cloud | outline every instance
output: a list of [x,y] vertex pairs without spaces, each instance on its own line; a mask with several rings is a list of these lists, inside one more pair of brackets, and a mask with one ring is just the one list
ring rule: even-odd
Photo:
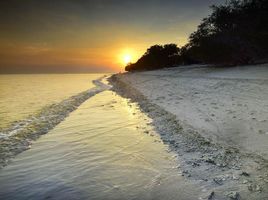
[[145,51],[148,46],[157,43],[169,43],[173,42],[182,45],[187,41],[187,36],[194,30],[201,19],[209,13],[209,5],[226,1],[224,0],[189,0],[185,1],[175,0],[65,0],[47,0],[43,1],[31,0],[9,0],[7,1],[0,1],[0,67],[4,67],[9,68],[13,65],[38,65],[40,62],[43,65],[75,65],[88,66],[90,71],[90,66],[105,66],[109,65],[115,67],[118,62],[114,59],[118,56],[115,54],[124,48],[129,47],[137,51],[136,55],[140,55]]

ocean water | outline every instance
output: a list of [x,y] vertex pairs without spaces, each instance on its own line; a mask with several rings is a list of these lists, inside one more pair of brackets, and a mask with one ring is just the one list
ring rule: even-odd
[[71,96],[87,90],[95,86],[92,81],[104,75],[102,74],[50,74],[44,75],[42,74],[38,75],[0,75],[0,128],[7,128],[12,122],[23,119],[41,110],[44,106],[48,106],[54,103],[57,103]]
[[[17,155],[4,167],[0,171],[0,198],[7,200],[16,199],[20,200],[43,199],[91,199],[96,200],[109,199],[113,200],[134,199],[152,199],[156,200],[169,199],[195,199],[200,192],[198,184],[187,181],[180,173],[179,160],[162,141],[159,135],[151,124],[151,119],[141,112],[138,105],[112,92],[106,81],[99,80],[94,82],[94,86],[85,92],[77,94],[73,97],[67,97],[68,101],[62,101],[56,105],[61,108],[64,103],[64,109],[58,109],[53,112],[53,116],[64,116],[64,119],[45,134],[32,142],[28,149]],[[55,112],[64,112],[71,105],[81,99],[77,105],[77,109],[72,109],[68,115],[60,115]],[[47,121],[55,119],[42,113],[41,119],[44,115]],[[5,145],[16,145],[16,143],[5,143]],[[16,137],[16,140],[22,140],[26,138]],[[0,142],[8,138],[0,138]],[[55,107],[48,107],[48,110],[54,108]],[[12,134],[9,138],[14,138]]]

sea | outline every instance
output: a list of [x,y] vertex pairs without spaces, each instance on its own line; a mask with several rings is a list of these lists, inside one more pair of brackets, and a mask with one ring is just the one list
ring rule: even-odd
[[1,163],[0,174],[0,199],[16,199],[20,200],[51,199],[63,200],[74,199],[110,199],[114,200],[127,199],[193,199],[198,192],[197,187],[187,182],[183,177],[180,171],[180,166],[178,158],[162,141],[159,135],[152,125],[152,120],[145,113],[141,112],[138,104],[117,94],[111,90],[111,86],[107,80],[110,74],[42,74],[38,75],[0,75],[0,159]]

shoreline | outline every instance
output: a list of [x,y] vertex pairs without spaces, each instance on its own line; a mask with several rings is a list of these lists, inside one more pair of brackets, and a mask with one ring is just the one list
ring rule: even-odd
[[[196,86],[200,87],[208,79],[211,81],[221,80],[221,84],[217,83],[217,87],[223,87],[225,82],[231,84],[232,79],[239,79],[239,82],[247,82],[258,83],[267,84],[267,80],[261,76],[253,79],[250,72],[248,77],[242,79],[234,73],[227,73],[228,77],[226,79],[226,72],[221,69],[217,76],[207,76],[205,73],[200,75],[200,72],[212,72],[204,66],[186,66],[181,68],[172,68],[155,71],[118,74],[112,75],[107,79],[92,80],[96,87],[91,90],[77,95],[63,101],[65,103],[62,108],[61,103],[55,105],[51,107],[52,111],[56,108],[60,110],[67,107],[64,113],[59,115],[59,120],[55,120],[51,124],[50,114],[43,125],[30,130],[30,134],[26,134],[25,130],[18,130],[18,134],[11,135],[6,141],[16,144],[12,145],[6,143],[2,146],[5,158],[0,160],[0,164],[5,165],[7,159],[11,159],[16,155],[23,151],[28,149],[32,139],[35,140],[42,134],[46,133],[52,129],[80,105],[89,98],[105,90],[111,90],[124,98],[126,98],[138,105],[139,109],[152,120],[148,125],[154,127],[153,131],[158,133],[163,143],[168,147],[168,151],[175,153],[178,164],[178,170],[188,183],[191,182],[198,185],[202,190],[199,200],[211,199],[248,199],[252,200],[265,199],[268,197],[268,164],[267,159],[260,155],[253,152],[246,151],[242,148],[229,144],[208,136],[197,127],[192,126],[197,118],[193,115],[193,119],[190,120],[193,124],[188,124],[181,118],[180,113],[172,112],[181,108],[170,94],[173,92],[177,93],[185,88],[175,88],[178,86],[174,82],[185,79],[190,82],[197,78],[203,81]],[[30,128],[37,123],[34,121],[29,125],[25,124],[26,128]],[[154,97],[163,93],[167,98]],[[143,134],[151,134],[150,130],[143,130]],[[169,86],[165,81],[172,81]],[[185,98],[181,103],[188,102]],[[177,107],[171,107],[174,102]],[[185,84],[183,81],[179,86]],[[196,93],[194,87],[192,92]],[[160,84],[161,87],[154,84]],[[46,127],[49,122],[49,128]],[[211,69],[214,71],[219,69]],[[193,77],[193,72],[196,72]],[[79,101],[74,101],[78,98]]]
[[60,123],[64,120],[83,103],[90,98],[110,88],[108,86],[100,81],[107,76],[104,76],[92,81],[95,87],[77,94],[61,101],[44,107],[38,112],[24,119],[11,123],[11,125],[6,128],[0,129],[0,169],[4,167],[10,163],[8,162],[17,155],[31,148],[32,142],[38,139],[42,135],[46,134],[53,129]]
[[[114,91],[118,94],[139,104],[141,110],[153,120],[152,124],[160,135],[162,140],[170,149],[176,153],[180,161],[180,167],[184,176],[191,180],[198,180],[204,189],[204,199],[211,197],[218,199],[232,198],[235,199],[260,199],[267,198],[268,194],[268,174],[267,161],[263,157],[256,154],[242,151],[238,148],[230,145],[224,145],[224,143],[218,143],[214,140],[203,135],[196,129],[179,120],[175,114],[168,111],[158,104],[154,102],[138,89],[131,85],[130,79],[126,80],[127,73],[112,75],[109,79]],[[136,74],[138,77],[139,73],[148,75],[151,72],[137,72],[130,75]],[[158,70],[158,72],[164,71],[162,75],[167,71],[172,71],[173,68],[165,70]],[[143,81],[147,81],[150,79],[144,80],[139,77],[140,82],[142,86]],[[152,73],[153,80],[158,77],[153,77]],[[165,88],[160,89],[165,90]]]

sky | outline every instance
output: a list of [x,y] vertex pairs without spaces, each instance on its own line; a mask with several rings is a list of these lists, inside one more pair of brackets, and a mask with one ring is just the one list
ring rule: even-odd
[[0,72],[5,73],[16,72],[20,73],[57,71],[62,72],[115,72],[122,71],[127,61],[134,62],[145,52],[147,48],[155,44],[177,43],[180,46],[186,45],[189,34],[196,30],[197,26],[204,17],[208,16],[211,11],[209,5],[224,3],[226,0],[2,0],[0,3]]

